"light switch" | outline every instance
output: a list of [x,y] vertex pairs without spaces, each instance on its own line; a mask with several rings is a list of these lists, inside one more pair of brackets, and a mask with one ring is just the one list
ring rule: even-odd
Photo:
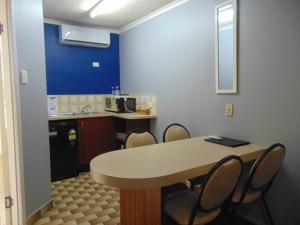
[[225,116],[229,117],[233,117],[233,104],[226,104],[225,112]]
[[98,62],[93,62],[92,65],[93,68],[99,68],[100,67],[100,63]]
[[20,75],[21,73],[21,83],[24,84],[28,84],[28,72],[25,70],[21,70]]

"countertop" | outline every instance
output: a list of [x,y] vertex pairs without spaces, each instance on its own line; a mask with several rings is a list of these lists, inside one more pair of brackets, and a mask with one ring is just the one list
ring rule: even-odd
[[207,174],[212,167],[221,159],[229,155],[236,155],[241,157],[244,162],[248,162],[257,159],[262,152],[266,149],[266,147],[253,144],[234,148],[224,146],[212,143],[206,142],[203,137],[189,139],[171,142],[115,151],[103,154],[93,159],[90,164],[91,174],[94,180],[105,185],[116,187],[123,189],[145,189],[158,188],[179,182],[183,180]]
[[122,113],[104,112],[98,112],[100,113],[86,114],[79,114],[73,115],[69,114],[63,115],[65,114],[59,114],[51,116],[48,116],[48,120],[51,121],[62,120],[66,120],[77,119],[86,118],[105,117],[114,117],[118,118],[131,120],[146,119],[153,119],[157,117],[156,115],[152,114],[148,115],[135,113]]

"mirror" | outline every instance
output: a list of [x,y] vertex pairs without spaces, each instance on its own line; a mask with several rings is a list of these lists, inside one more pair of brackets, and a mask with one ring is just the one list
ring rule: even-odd
[[216,54],[216,93],[221,94],[232,94],[237,93],[237,0],[231,0],[223,3],[217,6],[215,12],[215,18],[216,22],[215,26],[216,32],[215,30],[216,38],[215,36],[216,44],[215,42]]

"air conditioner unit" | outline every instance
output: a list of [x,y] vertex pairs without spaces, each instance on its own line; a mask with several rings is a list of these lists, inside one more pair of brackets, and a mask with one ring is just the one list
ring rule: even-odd
[[60,43],[71,45],[76,45],[92,47],[103,48],[108,48],[110,45],[110,33],[111,32],[102,30],[89,28],[63,24],[63,25],[60,26]]

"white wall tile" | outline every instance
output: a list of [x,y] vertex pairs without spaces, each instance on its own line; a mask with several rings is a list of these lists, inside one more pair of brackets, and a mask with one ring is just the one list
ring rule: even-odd
[[[67,95],[58,95],[58,112],[80,112],[82,108],[86,105],[91,105],[92,107],[92,111],[103,112],[105,107],[105,96],[108,96],[106,95]],[[151,109],[151,112],[156,113],[157,109],[157,102],[156,104],[157,99],[156,95],[154,95],[132,94],[131,96],[136,98],[136,103],[137,109],[141,110],[145,110],[149,108]]]
[[80,103],[84,103],[87,102],[87,96],[83,95],[80,95],[79,97],[79,101]]
[[78,105],[71,105],[70,107],[70,111],[73,112],[79,112],[78,107]]
[[77,103],[78,101],[78,96],[74,95],[70,96],[70,102],[73,103]]
[[99,104],[97,104],[96,107],[96,111],[99,112],[103,111],[104,109],[103,105]]
[[93,95],[89,96],[88,97],[88,102],[90,103],[95,101],[95,96]]
[[60,107],[60,112],[65,113],[69,112],[69,108],[68,105],[60,105],[59,109]]
[[69,96],[67,96],[63,95],[65,96],[60,96],[60,103],[63,104],[67,104],[69,101]]

